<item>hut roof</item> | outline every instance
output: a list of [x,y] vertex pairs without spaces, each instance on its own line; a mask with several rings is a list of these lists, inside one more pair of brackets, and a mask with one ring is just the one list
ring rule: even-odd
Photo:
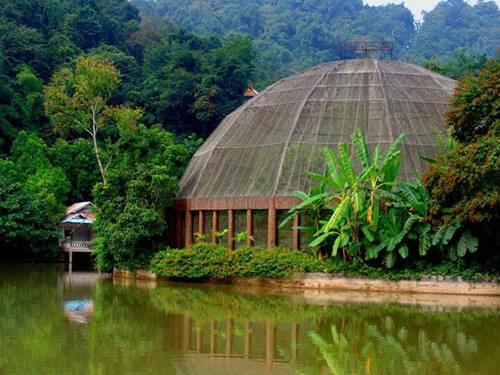
[[82,224],[92,224],[95,219],[95,214],[91,208],[91,204],[90,200],[85,202],[81,202],[75,203],[67,208],[66,212],[66,216],[61,220],[61,224],[65,223]]
[[282,80],[270,86],[226,117],[193,157],[181,181],[178,199],[183,200],[206,198],[290,197],[295,190],[308,191],[314,181],[307,177],[307,171],[323,172],[325,167],[322,150],[325,146],[332,147],[344,142],[351,143],[350,136],[359,127],[364,131],[368,146],[373,149],[378,144],[384,152],[401,132],[406,134],[401,146],[404,153],[399,177],[404,180],[410,180],[419,176],[426,168],[426,164],[419,156],[434,156],[438,150],[439,138],[446,137],[443,122],[443,116],[457,82],[418,66],[395,61],[364,59],[338,61],[320,65]]
[[91,202],[90,201],[86,201],[84,202],[79,202],[75,203],[68,207],[66,211],[66,215],[77,213],[85,208],[91,204]]

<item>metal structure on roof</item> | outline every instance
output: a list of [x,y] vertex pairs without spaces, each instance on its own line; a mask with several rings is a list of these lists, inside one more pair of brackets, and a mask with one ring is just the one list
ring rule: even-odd
[[365,59],[370,58],[370,53],[375,51],[388,52],[392,61],[393,57],[393,43],[385,41],[345,41],[339,43],[339,56],[342,61],[345,52],[363,52],[363,56]]

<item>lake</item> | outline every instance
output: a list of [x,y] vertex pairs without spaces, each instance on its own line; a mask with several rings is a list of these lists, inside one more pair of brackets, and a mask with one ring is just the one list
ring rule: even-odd
[[106,275],[83,272],[66,272],[63,265],[0,265],[0,375],[55,374],[109,375],[122,374],[392,374],[500,374],[500,311],[498,307],[468,308],[455,304],[430,303],[425,305],[363,302],[374,300],[367,294],[354,300],[349,294],[336,294],[334,300],[298,291],[281,292],[273,290],[245,288],[217,285],[136,282],[99,278]]

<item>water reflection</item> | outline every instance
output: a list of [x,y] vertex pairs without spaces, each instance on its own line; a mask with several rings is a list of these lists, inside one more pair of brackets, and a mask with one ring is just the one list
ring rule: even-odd
[[71,300],[63,303],[64,314],[67,320],[73,323],[80,324],[87,324],[94,310],[94,306],[92,300]]
[[13,374],[65,373],[70,375],[125,374],[414,374],[496,374],[500,356],[500,314],[498,309],[439,310],[393,304],[343,303],[328,306],[321,300],[312,301],[297,295],[273,295],[266,292],[220,287],[169,285],[154,287],[139,287],[135,284],[119,285],[117,281],[95,279],[93,283],[83,282],[84,277],[70,281],[57,269],[7,269],[0,267],[0,373]]
[[99,280],[111,278],[111,274],[107,273],[86,272],[78,271],[74,272],[70,264],[68,271],[62,273],[58,279],[58,286],[60,295],[63,300],[62,306],[65,318],[72,323],[84,325],[88,324],[91,317],[94,311],[94,303],[90,298],[99,284]]

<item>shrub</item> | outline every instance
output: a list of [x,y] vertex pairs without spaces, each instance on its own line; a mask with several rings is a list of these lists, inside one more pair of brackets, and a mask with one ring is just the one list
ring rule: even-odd
[[466,145],[460,144],[447,155],[441,157],[431,164],[422,179],[423,184],[429,191],[431,195],[431,213],[439,216],[446,221],[451,221],[462,224],[498,221],[500,217],[500,136],[491,132],[486,136],[482,137],[476,142]]
[[292,276],[295,272],[309,272],[320,271],[324,266],[321,261],[299,251],[275,248],[271,249],[266,249],[250,247],[242,247],[232,251],[222,246],[208,243],[198,243],[187,249],[176,250],[170,249],[157,253],[151,263],[151,268],[154,273],[166,277],[196,279],[224,279],[234,277],[262,277],[279,278]]
[[242,247],[232,251],[222,246],[209,243],[199,243],[188,249],[168,249],[156,254],[151,263],[151,270],[158,275],[178,279],[200,280],[213,279],[229,279],[235,277],[255,277],[284,278],[291,277],[294,273],[309,272],[334,273],[355,277],[366,277],[374,279],[384,279],[397,280],[414,278],[419,279],[425,275],[438,275],[456,277],[463,277],[469,280],[494,279],[498,280],[500,272],[498,257],[490,257],[490,259],[479,262],[469,258],[461,258],[455,261],[444,261],[440,259],[435,262],[420,259],[410,260],[391,269],[383,267],[370,265],[355,258],[346,264],[339,257],[320,259],[300,251],[276,248],[270,249],[247,247]]

